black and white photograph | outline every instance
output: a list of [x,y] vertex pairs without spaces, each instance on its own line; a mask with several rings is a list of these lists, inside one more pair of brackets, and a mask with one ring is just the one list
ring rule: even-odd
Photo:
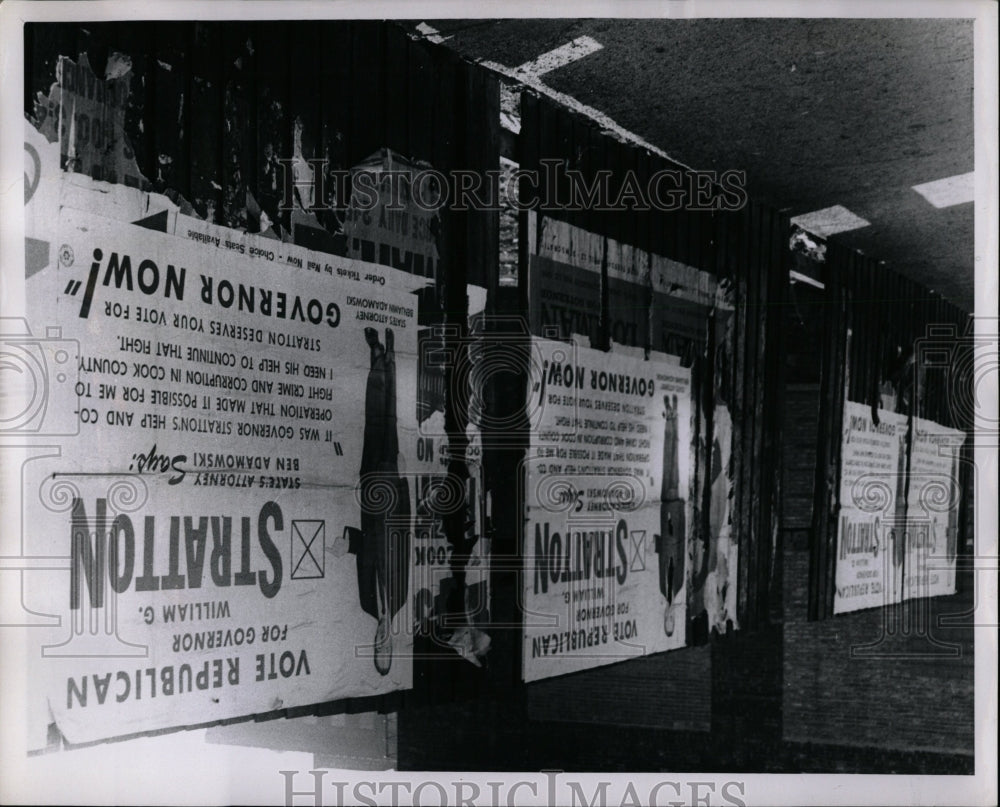
[[799,2],[422,3],[287,2],[5,2],[0,18],[0,804],[483,805],[996,805],[997,793],[998,198],[997,4],[983,1],[841,2],[832,10]]

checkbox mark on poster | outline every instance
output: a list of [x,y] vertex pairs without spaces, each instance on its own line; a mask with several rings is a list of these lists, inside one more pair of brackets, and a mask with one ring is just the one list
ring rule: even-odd
[[646,530],[633,530],[630,532],[631,544],[630,571],[644,571],[646,567],[645,562],[645,548]]
[[319,520],[293,520],[291,528],[291,549],[292,569],[290,579],[316,579],[325,577],[324,561],[325,541],[325,521]]

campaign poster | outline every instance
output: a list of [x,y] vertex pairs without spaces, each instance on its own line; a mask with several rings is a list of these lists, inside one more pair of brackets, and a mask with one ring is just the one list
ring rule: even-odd
[[32,631],[30,719],[34,727],[52,725],[73,744],[408,688],[412,680],[410,612],[413,491],[408,473],[416,440],[417,297],[389,283],[362,282],[367,266],[341,257],[331,260],[355,276],[257,260],[221,242],[178,237],[65,207],[43,232],[53,259],[25,280],[26,312],[35,337],[24,342],[25,356],[43,369],[43,393],[24,415],[24,429],[53,443],[23,465],[20,528],[26,554],[49,561],[32,570],[23,591],[27,611],[58,617],[55,624]]
[[910,452],[907,503],[907,540],[904,564],[904,599],[952,594],[956,592],[956,558],[958,546],[960,490],[958,480],[958,457],[965,438],[965,433],[922,418],[914,417]]
[[568,339],[575,334],[589,339],[591,345],[599,344],[601,333],[601,269],[604,258],[604,238],[547,216],[540,216],[529,210],[528,219],[529,261],[528,274],[530,309],[530,329],[532,334],[549,338]]
[[650,360],[623,354],[608,353],[544,339],[533,339],[532,375],[528,400],[531,434],[525,484],[524,579],[525,620],[523,658],[523,680],[533,681],[679,647],[685,644],[687,527],[690,522],[690,372],[672,357],[655,354]]
[[352,184],[354,188],[345,214],[344,229],[348,257],[392,267],[413,274],[432,279],[437,277],[438,252],[437,243],[440,221],[438,211],[445,191],[439,184],[440,173],[424,170],[430,167],[407,159],[384,147],[352,169]]
[[607,239],[607,274],[609,309],[609,330],[611,342],[642,348],[647,346],[649,338],[650,286],[649,282],[650,254],[631,245]]
[[834,614],[898,603],[902,600],[903,568],[906,550],[906,526],[904,492],[906,473],[906,416],[878,409],[878,424],[873,420],[871,406],[847,401],[844,410],[841,456],[840,501],[838,516],[834,603]]
[[707,339],[708,317],[716,302],[718,284],[714,275],[660,255],[651,255],[650,282],[652,290],[651,339],[652,349],[670,354],[691,357],[698,355],[703,348]]

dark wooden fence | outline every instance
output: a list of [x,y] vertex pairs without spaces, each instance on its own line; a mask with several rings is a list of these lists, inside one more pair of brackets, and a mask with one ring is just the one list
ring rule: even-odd
[[[500,87],[493,76],[443,47],[410,37],[398,24],[375,21],[100,23],[30,24],[25,27],[25,115],[35,116],[37,94],[47,95],[56,78],[59,58],[86,58],[99,79],[120,53],[131,61],[130,93],[125,109],[124,132],[142,176],[124,181],[163,194],[217,224],[257,233],[262,209],[279,237],[318,250],[344,255],[342,221],[351,197],[337,198],[335,182],[317,183],[314,213],[322,228],[295,228],[282,204],[289,161],[296,154],[327,172],[348,170],[385,148],[446,174],[459,168],[484,176],[499,166]],[[467,335],[468,308],[466,284],[478,284],[495,293],[499,262],[499,210],[445,208],[439,212],[437,287],[420,301],[420,325],[444,325],[448,349],[457,350]],[[475,697],[485,675],[447,650],[433,646],[422,648],[456,663],[435,664],[425,653],[417,656],[413,699]],[[464,450],[467,396],[452,394],[465,384],[450,371],[446,378],[445,426],[454,453]],[[303,713],[399,707],[399,697],[369,703],[370,699],[269,713],[258,720]],[[465,540],[464,516],[458,512],[446,517],[445,530],[454,546]],[[456,459],[448,472],[466,478],[465,463]]]
[[[840,463],[844,402],[849,399],[878,409],[883,392],[895,396],[895,411],[972,433],[970,316],[937,294],[891,270],[872,258],[832,243],[827,246],[821,309],[820,404],[810,576],[809,617],[818,618],[832,614],[837,533],[836,508],[839,492]],[[971,526],[971,438],[962,449],[960,465],[960,535],[965,537]]]
[[[500,93],[495,77],[443,47],[412,39],[397,25],[378,21],[252,22],[142,23],[30,24],[25,29],[26,68],[25,115],[34,116],[36,93],[48,94],[60,57],[86,55],[98,78],[116,52],[131,58],[133,77],[124,126],[141,174],[136,183],[190,205],[194,212],[221,225],[256,231],[263,209],[279,232],[321,251],[342,249],[340,222],[350,198],[334,198],[330,182],[316,214],[322,230],[300,235],[279,205],[283,190],[282,163],[299,150],[304,160],[324,160],[328,170],[347,170],[384,148],[444,172],[466,168],[484,174],[500,166]],[[732,531],[739,548],[737,617],[744,635],[714,644],[711,656],[713,731],[757,700],[760,717],[780,721],[781,639],[773,628],[781,609],[781,435],[786,350],[782,326],[788,299],[789,233],[786,215],[751,200],[738,210],[615,210],[540,208],[535,212],[710,273],[730,288],[731,328],[706,307],[703,334],[681,357],[692,370],[694,412],[695,540],[708,541],[715,405],[724,398],[732,416]],[[451,348],[461,344],[467,329],[466,283],[488,288],[487,312],[504,315],[488,323],[487,348],[517,359],[490,377],[487,402],[494,416],[484,428],[486,488],[493,502],[492,648],[485,671],[444,652],[416,659],[414,688],[400,710],[401,762],[424,767],[474,760],[484,769],[529,747],[547,747],[554,720],[532,735],[525,721],[520,674],[521,459],[527,440],[523,417],[526,358],[517,324],[530,310],[525,214],[522,219],[517,288],[498,286],[499,216],[496,210],[444,210],[438,236],[439,262],[435,295],[421,301],[421,324],[450,324]],[[886,383],[922,417],[971,430],[969,410],[955,405],[968,384],[944,366],[927,367],[918,378],[907,358],[922,337],[934,337],[961,350],[968,317],[942,299],[865,257],[829,244],[820,304],[812,307],[820,368],[817,458],[808,592],[811,617],[825,616],[832,609],[835,527],[830,506],[837,488],[844,398],[874,404]],[[541,171],[543,158],[556,158],[591,181],[600,169],[610,170],[610,196],[616,197],[628,170],[643,184],[659,169],[685,170],[662,156],[607,135],[593,121],[530,92],[523,92],[515,156],[522,169]],[[622,303],[611,294],[604,266],[598,347],[610,348],[612,315]],[[632,661],[640,686],[622,686],[623,698],[662,682],[662,666]],[[465,398],[447,400],[447,430],[455,446],[464,439]],[[398,698],[390,703],[344,702],[296,710],[322,712],[401,708]],[[694,644],[708,641],[707,625],[696,615],[687,628]],[[458,514],[445,525],[450,541],[459,546],[464,526]],[[549,189],[523,184],[521,202],[545,198]],[[686,658],[691,678],[704,674],[705,654]],[[637,347],[664,351],[649,327]],[[579,732],[568,722],[561,731],[568,748]],[[666,315],[648,294],[650,321]],[[971,494],[969,462],[962,462],[963,489]],[[464,379],[449,376],[446,390],[465,389]],[[970,495],[963,497],[962,524],[969,524]],[[757,697],[763,679],[773,700]],[[450,473],[463,477],[462,462],[454,462]],[[608,741],[630,756],[632,745]],[[291,714],[288,710],[259,716],[260,720]]]
[[[694,210],[683,204],[678,210],[577,210],[540,206],[545,199],[568,199],[569,189],[562,185],[550,197],[541,160],[557,158],[568,168],[578,169],[589,184],[600,170],[611,170],[609,199],[617,198],[627,171],[632,171],[644,189],[652,175],[664,169],[687,173],[686,169],[649,150],[614,139],[588,119],[534,93],[522,93],[518,161],[522,169],[538,171],[541,181],[537,188],[523,184],[521,203],[539,201],[538,217],[547,216],[713,274],[720,282],[732,285],[730,299],[735,307],[735,327],[725,330],[716,326],[712,309],[705,308],[704,341],[685,351],[682,362],[691,367],[695,410],[696,540],[707,541],[711,470],[712,418],[717,397],[724,394],[732,416],[732,534],[739,545],[738,618],[741,628],[752,629],[768,622],[775,565],[780,496],[779,454],[782,369],[781,320],[786,291],[789,255],[787,217],[751,200],[739,210]],[[610,348],[610,324],[616,305],[624,305],[610,295],[606,265],[603,269],[600,348]],[[524,311],[537,302],[528,299],[526,243],[521,250],[520,307]],[[695,620],[688,633],[699,642],[707,639],[706,627]],[[652,318],[670,316],[656,305],[651,294],[647,300]],[[667,347],[648,339],[637,347],[663,351]]]

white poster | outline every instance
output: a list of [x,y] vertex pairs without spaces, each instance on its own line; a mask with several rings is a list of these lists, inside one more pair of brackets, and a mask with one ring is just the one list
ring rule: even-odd
[[847,401],[844,410],[835,582],[834,614],[901,602],[902,596],[902,573],[905,551],[905,508],[903,500],[903,485],[906,475],[906,416],[878,409],[878,423],[873,422],[871,406]]
[[907,504],[907,541],[904,571],[904,598],[913,598],[953,594],[956,590],[956,556],[958,544],[958,521],[960,498],[958,478],[958,458],[965,436],[963,432],[945,427],[928,420],[914,417],[911,447]]
[[573,334],[588,337],[593,345],[599,341],[600,331],[602,268],[606,261],[609,299],[609,336],[612,341],[625,345],[646,347],[649,329],[649,254],[640,249],[546,216],[539,217],[532,210],[529,214],[529,233],[539,228],[534,238],[530,237],[530,296],[532,300],[532,333],[567,338]]
[[437,276],[438,251],[437,242],[439,223],[438,209],[444,189],[439,186],[439,173],[422,170],[430,167],[407,160],[386,147],[352,169],[355,189],[347,210],[344,225],[348,256],[370,263],[380,264],[432,279]]
[[690,522],[690,373],[672,358],[657,354],[650,360],[606,352],[534,338],[528,408],[532,431],[526,475],[523,679],[532,681],[683,646],[685,642],[687,527]]
[[225,244],[175,237],[63,207],[57,222],[43,229],[54,259],[26,279],[27,313],[36,338],[25,342],[25,356],[45,371],[22,413],[24,433],[50,436],[23,466],[19,532],[26,554],[47,560],[24,587],[25,609],[57,618],[32,632],[30,722],[55,725],[71,744],[406,688],[412,684],[410,590],[413,492],[408,474],[416,444],[416,297],[388,283],[363,282],[368,266],[342,258],[334,261],[357,276],[272,268]]

